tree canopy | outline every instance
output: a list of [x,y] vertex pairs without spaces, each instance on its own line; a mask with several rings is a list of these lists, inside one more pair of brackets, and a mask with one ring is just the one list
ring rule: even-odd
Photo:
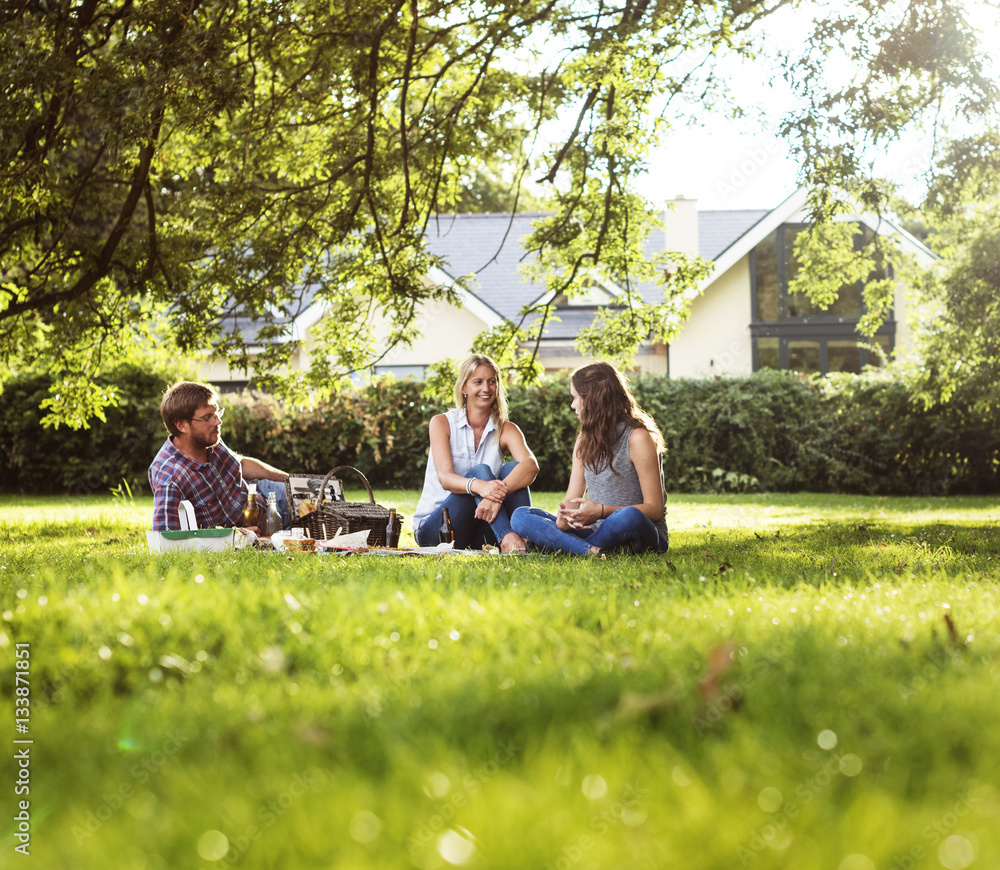
[[[9,372],[41,359],[60,372],[59,389],[48,401],[55,418],[79,424],[115,397],[89,388],[98,368],[153,343],[181,356],[210,350],[239,365],[250,361],[250,344],[265,348],[252,359],[257,372],[277,371],[289,352],[288,318],[309,304],[325,304],[335,313],[317,332],[323,348],[295,388],[326,388],[413,337],[415,314],[427,300],[453,298],[454,288],[431,285],[424,230],[434,215],[487,202],[515,204],[528,179],[551,210],[529,241],[542,276],[559,292],[574,293],[599,269],[624,286],[626,306],[585,337],[593,350],[621,355],[651,334],[664,340],[704,266],[675,254],[648,260],[642,243],[657,210],[637,182],[658,139],[725,86],[712,67],[721,56],[752,56],[771,16],[799,4],[792,0],[701,2],[697,0],[374,0],[366,3],[320,0],[14,0],[0,8],[0,352]],[[933,113],[955,112],[989,125],[998,90],[982,67],[976,34],[953,1],[864,2],[818,9],[813,39],[784,58],[788,75],[803,96],[803,110],[786,119],[783,132],[795,143],[818,221],[844,210],[845,192],[880,210],[892,191],[870,171],[869,154]],[[664,301],[650,308],[634,288],[647,279],[661,283]],[[953,146],[971,178],[978,166],[971,137]],[[377,313],[389,322],[389,345],[375,347],[372,324]],[[525,333],[515,327],[490,339],[500,347]],[[245,338],[240,317],[258,321],[258,334]]]

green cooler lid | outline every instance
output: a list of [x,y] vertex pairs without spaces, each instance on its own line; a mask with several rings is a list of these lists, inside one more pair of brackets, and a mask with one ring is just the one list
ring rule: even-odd
[[213,528],[209,529],[185,530],[170,530],[161,532],[164,538],[171,540],[179,540],[195,538],[214,538],[227,536],[233,533],[233,528]]

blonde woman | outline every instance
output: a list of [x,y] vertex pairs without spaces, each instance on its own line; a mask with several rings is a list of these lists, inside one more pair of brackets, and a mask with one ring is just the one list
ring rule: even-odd
[[[506,393],[497,364],[488,356],[475,354],[461,364],[454,391],[455,408],[432,418],[429,424],[430,447],[423,488],[413,519],[414,535],[418,546],[432,546],[438,543],[442,508],[448,508],[454,530],[456,548],[479,549],[485,543],[498,543],[502,552],[524,552],[525,540],[511,529],[510,514],[517,508],[530,506],[530,486],[538,472],[538,464],[520,429],[508,419]],[[513,459],[505,463],[504,458],[509,455]]]
[[556,516],[536,508],[522,507],[512,514],[512,529],[542,548],[580,555],[597,555],[603,551],[666,552],[670,543],[665,519],[666,501],[661,459],[665,444],[660,430],[649,414],[639,408],[623,373],[604,361],[579,367],[571,376],[572,406],[581,422],[573,453],[571,477],[566,495]]

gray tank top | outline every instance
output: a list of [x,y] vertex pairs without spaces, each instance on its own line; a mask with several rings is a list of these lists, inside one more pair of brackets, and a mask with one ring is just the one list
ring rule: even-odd
[[[634,505],[643,503],[642,491],[638,477],[630,458],[629,440],[633,430],[623,424],[613,451],[613,472],[610,466],[598,473],[589,466],[584,467],[585,481],[590,499],[599,503],[620,506]],[[655,525],[661,539],[665,542],[669,541],[666,520],[666,494],[663,477],[662,462],[658,462],[660,483],[664,504],[664,514]],[[602,521],[598,520],[593,524],[596,529]]]

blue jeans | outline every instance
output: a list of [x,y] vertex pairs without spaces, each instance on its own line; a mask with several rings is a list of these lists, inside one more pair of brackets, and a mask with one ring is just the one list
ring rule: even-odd
[[[529,487],[508,492],[494,521],[489,524],[475,517],[475,511],[482,498],[472,495],[451,493],[442,504],[441,508],[448,508],[455,535],[455,548],[460,549],[480,549],[486,543],[500,543],[512,530],[509,516],[517,509],[526,509],[531,504]],[[434,546],[439,543],[439,521],[429,517],[418,529],[415,536],[417,545],[423,547]],[[504,480],[517,465],[514,460],[504,464],[496,476],[487,464],[475,465],[466,476],[482,480]]]
[[599,528],[577,529],[564,531],[557,528],[555,515],[537,508],[520,508],[513,513],[511,523],[514,531],[534,544],[549,550],[566,552],[575,555],[587,555],[591,546],[606,550],[629,550],[636,553],[650,552],[667,552],[669,542],[661,540],[655,525],[637,507],[629,506],[617,510],[601,522]]

